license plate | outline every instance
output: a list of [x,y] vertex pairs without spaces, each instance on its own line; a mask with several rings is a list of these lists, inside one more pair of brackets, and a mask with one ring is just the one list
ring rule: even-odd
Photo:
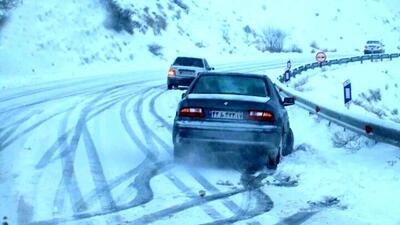
[[185,75],[188,76],[189,75],[194,76],[195,73],[192,71],[187,71],[183,70],[183,72],[181,69],[180,73],[181,75]]
[[239,112],[225,111],[211,111],[211,116],[212,118],[225,119],[229,119],[242,120],[244,116],[243,112]]

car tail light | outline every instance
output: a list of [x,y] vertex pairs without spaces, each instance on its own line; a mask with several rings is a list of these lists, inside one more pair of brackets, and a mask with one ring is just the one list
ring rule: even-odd
[[184,107],[179,110],[179,116],[192,117],[204,117],[204,112],[202,108],[198,107]]
[[272,112],[265,111],[261,111],[251,110],[248,115],[248,119],[251,120],[265,121],[272,122],[274,121],[274,116]]
[[168,72],[168,77],[175,77],[176,75],[176,70],[174,68],[170,68]]

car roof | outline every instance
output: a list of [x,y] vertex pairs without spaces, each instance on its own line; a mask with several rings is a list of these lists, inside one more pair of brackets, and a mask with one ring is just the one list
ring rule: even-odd
[[229,76],[239,76],[244,77],[261,78],[267,78],[267,76],[266,75],[256,74],[247,73],[229,72],[202,72],[198,74],[200,75],[198,76],[222,76],[220,75]]
[[368,40],[367,43],[382,43],[380,41],[376,40]]
[[191,57],[183,56],[179,56],[175,59],[181,58],[188,59],[203,59],[205,58],[195,57]]

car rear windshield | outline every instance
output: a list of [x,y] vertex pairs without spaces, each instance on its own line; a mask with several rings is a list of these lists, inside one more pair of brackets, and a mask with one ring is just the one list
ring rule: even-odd
[[264,79],[255,77],[234,76],[220,75],[211,76],[207,75],[208,76],[201,76],[194,85],[192,89],[191,93],[206,94],[230,94],[245,95],[265,97],[268,96],[268,90]]
[[200,67],[204,67],[202,59],[198,58],[179,57],[178,57],[173,64],[173,65],[184,66]]

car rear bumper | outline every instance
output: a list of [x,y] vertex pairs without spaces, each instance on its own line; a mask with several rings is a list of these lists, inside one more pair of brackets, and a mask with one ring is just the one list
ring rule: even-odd
[[263,149],[267,152],[271,151],[275,152],[279,145],[282,136],[280,127],[273,125],[265,125],[251,124],[235,123],[213,122],[191,121],[176,121],[174,125],[173,135],[174,139],[174,144],[188,144],[201,147],[205,144],[208,145],[231,145],[249,147],[255,147]]
[[189,77],[168,77],[167,83],[169,84],[167,85],[184,86],[189,86],[191,83],[195,78],[196,77],[191,77],[187,76]]

